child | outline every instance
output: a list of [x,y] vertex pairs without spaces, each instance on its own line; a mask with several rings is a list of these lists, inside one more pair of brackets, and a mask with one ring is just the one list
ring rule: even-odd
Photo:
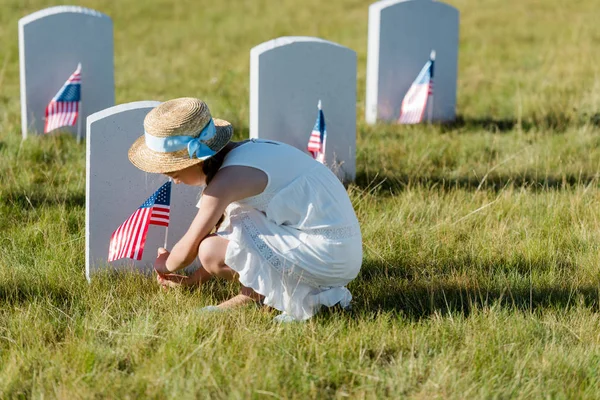
[[[176,183],[205,187],[195,215],[187,232],[171,250],[160,249],[155,264],[159,282],[165,286],[200,284],[215,276],[231,280],[238,279],[242,286],[240,294],[218,305],[218,310],[250,303],[263,303],[284,312],[279,320],[305,320],[315,314],[322,305],[348,307],[351,297],[346,285],[357,276],[362,262],[362,245],[360,228],[349,198],[342,184],[329,169],[301,151],[280,142],[262,140],[230,141],[234,128],[226,121],[212,118],[209,109],[203,101],[192,98],[179,98],[162,103],[151,111],[144,120],[145,134],[130,147],[129,159],[138,168],[146,172],[166,174]],[[203,266],[190,277],[170,273],[189,266],[197,256]],[[226,213],[225,223],[217,227]]]

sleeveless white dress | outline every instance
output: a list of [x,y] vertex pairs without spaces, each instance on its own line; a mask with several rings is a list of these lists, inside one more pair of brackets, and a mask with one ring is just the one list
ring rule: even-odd
[[239,281],[265,297],[264,303],[297,320],[305,320],[314,315],[321,306],[332,306],[339,303],[343,307],[347,307],[352,297],[346,286],[359,272],[362,261],[362,240],[359,224],[346,190],[338,179],[328,168],[294,147],[279,142],[254,139],[233,149],[225,158],[221,168],[232,166],[247,166],[262,170],[268,177],[268,184],[261,194],[232,203],[227,209],[227,217],[217,234],[229,240],[226,252],[225,263],[239,274]]

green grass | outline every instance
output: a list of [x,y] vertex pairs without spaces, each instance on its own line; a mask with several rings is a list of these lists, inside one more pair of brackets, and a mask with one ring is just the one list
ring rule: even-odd
[[0,0],[0,398],[401,398],[600,398],[600,193],[598,182],[600,175],[600,28],[596,1],[520,0],[452,0],[461,13],[457,122],[448,126],[365,126],[364,117],[368,1],[147,1],[90,0],[78,3],[110,14],[114,21],[117,103],[195,95],[207,100],[213,113],[233,122],[239,139],[248,133],[249,49],[259,43],[283,35],[319,36],[356,49],[358,56],[358,180],[348,188],[361,223],[365,242],[362,274],[349,286],[354,296],[353,312],[326,311],[305,324],[273,325],[271,311],[247,309],[224,315],[201,315],[196,310],[226,298],[237,290],[236,284],[213,282],[199,291],[161,291],[151,278],[135,274],[101,276],[88,285],[84,273],[85,149],[70,137],[56,136],[20,140],[17,18],[57,2]]

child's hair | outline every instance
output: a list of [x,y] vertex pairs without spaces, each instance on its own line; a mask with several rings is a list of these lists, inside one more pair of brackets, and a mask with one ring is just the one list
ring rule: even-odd
[[208,185],[212,180],[222,165],[225,157],[229,151],[224,149],[219,152],[213,156],[203,161],[201,165],[202,171],[206,177],[206,184]]
[[[225,156],[228,154],[229,150],[223,149],[216,154],[209,158],[203,161],[201,165],[202,170],[206,177],[206,184],[208,185],[212,180],[221,167],[224,161]],[[223,214],[218,221],[214,229],[215,233],[218,230],[225,218],[225,214]]]

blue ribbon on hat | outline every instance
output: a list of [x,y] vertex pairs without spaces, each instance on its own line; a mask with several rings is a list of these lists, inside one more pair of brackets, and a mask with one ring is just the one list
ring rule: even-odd
[[216,133],[216,128],[212,119],[209,122],[196,137],[185,135],[181,136],[157,137],[145,132],[145,142],[148,148],[156,152],[167,153],[179,151],[187,148],[189,155],[191,159],[195,158],[202,159],[209,157],[217,153],[204,143],[213,138]]

